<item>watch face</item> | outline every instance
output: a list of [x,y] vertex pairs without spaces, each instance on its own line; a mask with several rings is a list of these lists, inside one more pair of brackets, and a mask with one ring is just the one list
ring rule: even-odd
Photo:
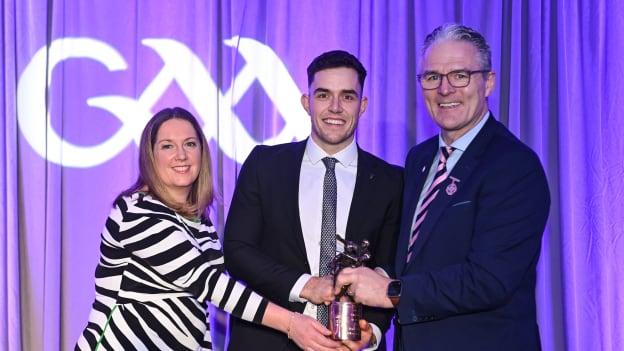
[[401,294],[401,281],[399,280],[394,280],[388,285],[387,294],[388,297],[399,297]]

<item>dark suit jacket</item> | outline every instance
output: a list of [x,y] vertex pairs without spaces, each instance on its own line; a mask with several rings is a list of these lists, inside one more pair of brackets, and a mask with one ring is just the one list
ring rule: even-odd
[[398,309],[398,326],[395,341],[406,350],[540,350],[540,341],[535,308],[536,265],[539,256],[542,236],[550,205],[549,191],[544,171],[536,154],[513,135],[491,116],[449,174],[456,179],[457,191],[449,196],[445,189],[452,181],[447,179],[429,209],[414,247],[414,253],[410,264],[405,264],[408,243],[412,222],[419,196],[439,145],[437,136],[410,149],[406,162],[403,210],[395,269],[402,282],[402,293]]
[[[226,222],[224,237],[224,250],[226,267],[231,275],[244,282],[257,292],[278,304],[293,311],[302,312],[305,304],[288,302],[291,288],[303,273],[310,273],[300,220],[298,203],[300,170],[306,145],[306,141],[272,146],[256,146],[242,167]],[[378,158],[358,148],[358,163],[355,187],[346,230],[346,239],[358,242],[366,238],[370,241],[372,258],[370,266],[392,267],[394,261],[399,222],[402,186],[402,172],[400,167],[390,165]],[[229,350],[272,350],[299,349],[282,333],[232,317],[230,323]],[[389,325],[392,311],[365,308],[364,318],[378,325],[383,333]],[[319,217],[321,213],[308,215]]]

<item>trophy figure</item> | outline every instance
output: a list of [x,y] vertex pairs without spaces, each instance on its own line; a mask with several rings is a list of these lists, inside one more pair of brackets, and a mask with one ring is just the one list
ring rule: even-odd
[[[349,286],[343,286],[341,290],[329,307],[329,328],[332,333],[333,340],[346,340],[357,341],[361,339],[361,331],[359,325],[359,321],[362,317],[362,305],[355,302],[348,292]],[[344,251],[337,254],[330,264],[335,283],[336,278],[342,269],[349,267],[356,268],[364,265],[371,257],[369,250],[369,241],[363,240],[359,245],[350,241],[345,241],[337,235],[337,240],[343,243],[344,247]]]

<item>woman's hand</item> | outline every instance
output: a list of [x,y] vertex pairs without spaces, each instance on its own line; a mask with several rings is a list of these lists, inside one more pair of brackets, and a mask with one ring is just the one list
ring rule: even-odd
[[287,334],[289,338],[293,340],[300,348],[306,351],[321,351],[340,350],[342,344],[341,343],[330,338],[331,332],[315,319],[298,313],[293,312],[291,318]]
[[343,351],[352,351],[361,350],[372,346],[377,343],[374,339],[374,336],[372,328],[369,323],[364,319],[359,320],[359,324],[361,331],[361,339],[358,341],[353,341],[345,340],[342,348]]

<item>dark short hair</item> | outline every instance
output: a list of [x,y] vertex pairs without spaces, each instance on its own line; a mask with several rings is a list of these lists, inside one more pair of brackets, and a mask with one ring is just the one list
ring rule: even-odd
[[436,28],[426,37],[422,52],[423,58],[426,53],[427,49],[435,43],[447,40],[464,41],[472,44],[477,49],[481,66],[480,68],[484,70],[491,70],[491,49],[482,34],[472,28],[459,24],[451,23],[449,24],[445,24]]
[[307,69],[308,81],[308,87],[312,84],[315,74],[321,70],[344,67],[353,69],[357,72],[360,85],[363,91],[364,83],[367,73],[364,67],[357,57],[343,50],[334,50],[332,51],[326,52],[316,57],[310,64]]

